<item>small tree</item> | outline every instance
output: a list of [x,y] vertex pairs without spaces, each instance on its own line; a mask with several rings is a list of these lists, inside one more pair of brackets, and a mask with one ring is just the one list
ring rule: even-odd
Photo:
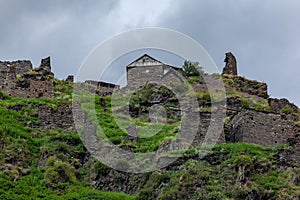
[[186,61],[185,59],[184,64],[182,67],[182,71],[183,75],[188,77],[193,76],[202,76],[204,75],[203,66],[202,68],[199,64],[199,62],[195,62],[187,60]]

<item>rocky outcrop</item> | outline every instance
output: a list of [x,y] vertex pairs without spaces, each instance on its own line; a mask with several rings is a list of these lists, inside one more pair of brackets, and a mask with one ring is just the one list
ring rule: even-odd
[[235,91],[242,92],[250,95],[254,95],[259,97],[266,98],[266,99],[269,97],[268,92],[268,87],[266,83],[260,82],[253,80],[249,80],[244,77],[238,76],[234,76],[230,77],[224,76],[224,80],[227,84],[225,85],[227,90],[232,91],[232,90]]
[[137,194],[137,192],[141,189],[143,185],[148,179],[149,174],[137,174],[121,172],[113,169],[108,168],[106,171],[102,170],[102,172],[98,173],[92,174],[91,180],[91,185],[96,189],[107,191],[120,191],[125,192],[129,194]]

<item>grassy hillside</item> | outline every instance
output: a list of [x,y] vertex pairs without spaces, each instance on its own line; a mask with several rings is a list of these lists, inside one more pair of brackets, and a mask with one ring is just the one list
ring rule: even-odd
[[[56,81],[56,99],[25,99],[13,98],[0,93],[0,199],[114,199],[244,199],[248,198],[257,199],[300,199],[300,168],[287,168],[279,164],[276,158],[278,151],[290,147],[280,146],[273,148],[266,148],[260,146],[240,143],[216,145],[208,155],[202,156],[206,149],[206,146],[179,152],[174,151],[169,155],[180,153],[184,156],[167,168],[143,175],[144,179],[139,179],[139,175],[134,179],[120,179],[129,175],[122,172],[116,172],[103,165],[90,156],[76,133],[59,129],[44,130],[35,126],[38,122],[37,114],[39,105],[47,105],[55,108],[62,103],[71,103],[71,86],[64,82]],[[96,105],[99,123],[105,128],[105,134],[115,144],[121,146],[131,146],[134,152],[144,152],[155,151],[164,140],[174,136],[178,128],[178,124],[174,120],[170,120],[156,136],[135,141],[126,140],[126,133],[119,129],[114,120],[110,108],[110,97],[104,97],[108,108],[104,109],[100,104]],[[106,189],[98,185],[96,190],[92,186],[92,180],[103,179],[107,185],[111,185],[115,192],[101,191]],[[113,186],[119,181],[128,181],[121,184],[139,185],[139,189],[135,191],[127,191]],[[136,124],[149,125],[149,121],[145,118],[134,118]],[[207,97],[206,91],[201,89],[197,91],[198,99],[203,100]],[[263,99],[260,104],[248,104],[263,110],[268,109]],[[174,107],[174,102],[165,101],[165,106]],[[230,93],[241,98],[247,98],[239,93],[234,92]],[[101,101],[98,96],[96,102]]]

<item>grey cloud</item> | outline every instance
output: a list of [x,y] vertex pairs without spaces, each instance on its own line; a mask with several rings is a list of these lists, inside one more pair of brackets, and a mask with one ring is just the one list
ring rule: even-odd
[[237,56],[240,74],[250,78],[268,82],[270,90],[270,95],[278,97],[288,97],[294,102],[300,105],[300,95],[297,94],[299,89],[300,81],[295,72],[299,72],[298,63],[300,63],[300,56],[299,41],[300,29],[299,25],[300,13],[298,12],[300,5],[300,1],[256,1],[252,0],[246,1],[236,1],[232,0],[226,1],[177,1],[176,10],[170,15],[166,15],[160,25],[178,30],[194,38],[207,49],[221,70],[224,65],[223,60],[225,51],[232,51]]
[[[126,1],[128,6],[122,7],[125,1],[104,1],[59,0],[47,1],[29,0],[25,1],[9,0],[0,0],[0,60],[30,59],[38,66],[41,57],[52,56],[53,69],[58,78],[64,78],[70,73],[74,74],[89,52],[99,43],[117,33],[134,28],[146,26],[159,26],[174,29],[192,37],[206,48],[221,70],[224,65],[224,52],[231,51],[236,55],[240,74],[252,79],[256,79],[269,83],[270,95],[278,97],[286,97],[300,105],[300,94],[298,94],[300,79],[298,78],[300,58],[300,46],[299,42],[300,28],[299,24],[300,14],[300,1],[294,0],[267,0],[263,1],[255,0],[238,1],[234,0],[191,1],[175,0],[169,2],[163,1],[153,1],[143,4],[132,1]],[[161,8],[160,12],[150,16],[140,10],[147,11],[151,5],[151,12]],[[139,10],[138,14],[132,12],[130,17],[123,13],[123,9]],[[136,19],[131,22],[129,19]]]
[[[104,33],[106,28],[102,25],[104,19],[118,3],[118,1],[61,1],[57,0],[51,1],[37,1],[31,0],[27,1],[0,1],[0,22],[1,26],[0,41],[1,44],[0,49],[0,59],[12,60],[17,59],[32,59],[37,66],[41,57],[51,55],[54,67],[58,76],[64,75],[72,71],[71,69],[79,66],[83,59],[96,44],[91,38],[98,33],[100,38],[103,37],[100,32]],[[97,42],[101,42],[99,38]]]

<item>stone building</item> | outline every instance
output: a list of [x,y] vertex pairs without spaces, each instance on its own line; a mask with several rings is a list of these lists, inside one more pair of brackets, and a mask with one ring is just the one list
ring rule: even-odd
[[100,94],[104,94],[111,93],[115,90],[117,90],[121,87],[120,86],[112,83],[108,83],[100,81],[88,80],[86,80],[85,83],[89,85],[93,86],[98,90]]
[[127,66],[127,87],[132,88],[137,88],[149,82],[159,83],[164,84],[164,83],[177,82],[183,82],[182,78],[177,71],[181,68],[168,65],[161,62],[146,54],[144,54],[144,55],[137,59]]

